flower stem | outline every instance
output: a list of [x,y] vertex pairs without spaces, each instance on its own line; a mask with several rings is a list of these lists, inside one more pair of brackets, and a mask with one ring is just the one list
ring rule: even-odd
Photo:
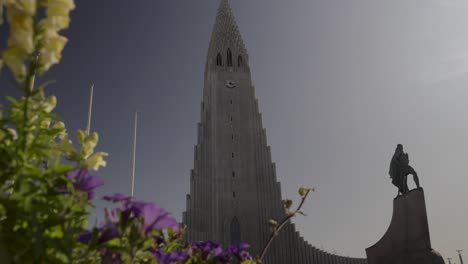
[[263,263],[263,260],[267,252],[273,241],[278,235],[280,230],[282,230],[285,225],[289,222],[291,218],[295,216],[301,209],[307,197],[312,190],[308,189],[305,193],[301,200],[301,202],[295,211],[288,214],[281,222],[278,226],[271,234],[269,239],[263,248],[260,255],[257,260],[258,263]]

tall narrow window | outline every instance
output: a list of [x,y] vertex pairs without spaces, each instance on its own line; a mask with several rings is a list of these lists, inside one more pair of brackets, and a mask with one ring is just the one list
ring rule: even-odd
[[239,55],[238,58],[238,67],[241,67],[243,64],[243,60],[241,55]]
[[237,197],[236,196],[236,193],[234,191],[233,193],[233,198]]
[[230,104],[232,105],[233,104],[233,100],[230,100]]
[[233,66],[232,59],[232,53],[230,49],[228,47],[227,52],[227,65],[228,67],[232,67]]
[[221,54],[218,53],[216,59],[216,65],[218,66],[222,66],[222,59]]
[[241,241],[241,235],[240,224],[237,218],[235,216],[231,222],[230,228],[231,240],[231,245],[238,245]]
[[235,175],[235,171],[232,171],[232,176],[234,179]]
[[234,157],[234,153],[233,151],[231,156],[232,156],[233,159]]

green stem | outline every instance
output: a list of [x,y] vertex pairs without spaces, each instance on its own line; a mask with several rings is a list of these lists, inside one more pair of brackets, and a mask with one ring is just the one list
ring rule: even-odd
[[264,258],[269,248],[273,241],[278,235],[280,230],[282,230],[285,225],[289,222],[291,218],[295,216],[301,209],[307,197],[311,191],[310,189],[306,191],[306,192],[302,198],[300,203],[296,210],[293,212],[288,214],[288,216],[283,219],[283,220],[276,229],[272,232],[268,241],[263,248],[261,252],[260,256],[257,261],[260,263],[263,263]]

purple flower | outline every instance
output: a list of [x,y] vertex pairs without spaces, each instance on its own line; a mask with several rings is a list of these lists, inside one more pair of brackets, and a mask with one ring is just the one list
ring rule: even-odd
[[114,202],[114,203],[119,202],[126,201],[130,201],[132,198],[119,193],[117,193],[111,196],[104,196],[103,198],[104,200]]
[[143,218],[143,222],[141,230],[145,234],[153,230],[159,230],[169,228],[177,231],[179,225],[175,219],[164,209],[154,204],[141,201],[135,201],[130,197],[118,193],[111,196],[104,196],[103,199],[109,201],[116,203],[120,203],[120,209],[115,209],[110,212],[106,211],[106,219],[110,222],[118,222],[118,213],[120,213],[122,222],[125,223],[131,217],[139,218],[139,217]]
[[87,192],[89,200],[93,199],[94,195],[94,189],[98,187],[103,185],[104,183],[102,180],[97,177],[93,176],[90,175],[88,170],[84,169],[76,169],[74,170],[66,173],[65,175],[68,179],[73,181],[73,185],[76,190],[84,191]]
[[201,259],[204,260],[215,259],[218,261],[215,263],[228,263],[229,261],[229,257],[228,253],[223,250],[223,247],[215,242],[211,241],[198,241],[200,242],[196,242],[192,243],[189,249],[189,254],[194,255],[200,254]]
[[101,234],[98,240],[98,244],[106,243],[108,241],[121,236],[116,224],[114,223],[108,223],[103,226],[99,228],[99,230]]
[[137,201],[129,203],[129,209],[133,212],[136,217],[142,217],[143,219],[142,232],[147,233],[153,230],[157,230],[169,228],[177,231],[178,226],[178,222],[172,217],[171,217],[167,211],[154,204]]
[[157,250],[153,252],[153,256],[162,264],[170,264],[176,262],[182,262],[186,261],[189,257],[189,254],[186,252],[178,251],[176,252],[166,253],[162,250],[157,249],[159,250]]
[[119,219],[118,220],[118,216],[120,212],[121,211],[117,208],[112,209],[109,213],[109,211],[106,207],[105,209],[105,215],[106,223],[117,223]]
[[88,244],[92,237],[92,233],[89,231],[87,230],[85,231],[78,236],[77,241],[78,241],[84,244]]
[[156,245],[159,245],[163,243],[164,242],[164,238],[161,236],[153,236],[153,239]]
[[[96,229],[99,231],[100,235],[97,242],[98,245],[101,244],[105,243],[112,239],[121,237],[121,235],[116,224],[108,222]],[[86,230],[78,236],[77,241],[78,241],[84,244],[89,244],[92,238],[92,234],[94,234],[90,231]]]
[[101,258],[102,256],[101,263],[104,264],[123,264],[123,262],[121,258],[121,254],[118,252],[113,252],[105,248],[101,250]]
[[233,255],[239,260],[241,261],[244,260],[251,260],[252,258],[248,252],[247,253],[246,249],[250,248],[250,245],[246,243],[241,243],[235,246],[231,246],[228,248],[228,252]]

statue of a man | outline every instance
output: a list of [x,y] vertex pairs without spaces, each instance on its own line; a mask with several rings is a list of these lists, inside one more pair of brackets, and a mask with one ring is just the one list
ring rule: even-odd
[[395,151],[390,164],[389,174],[393,184],[398,188],[398,195],[403,194],[408,192],[409,190],[407,183],[407,176],[412,173],[417,188],[420,188],[419,181],[416,171],[409,165],[409,157],[407,153],[404,153],[402,144],[398,144]]

